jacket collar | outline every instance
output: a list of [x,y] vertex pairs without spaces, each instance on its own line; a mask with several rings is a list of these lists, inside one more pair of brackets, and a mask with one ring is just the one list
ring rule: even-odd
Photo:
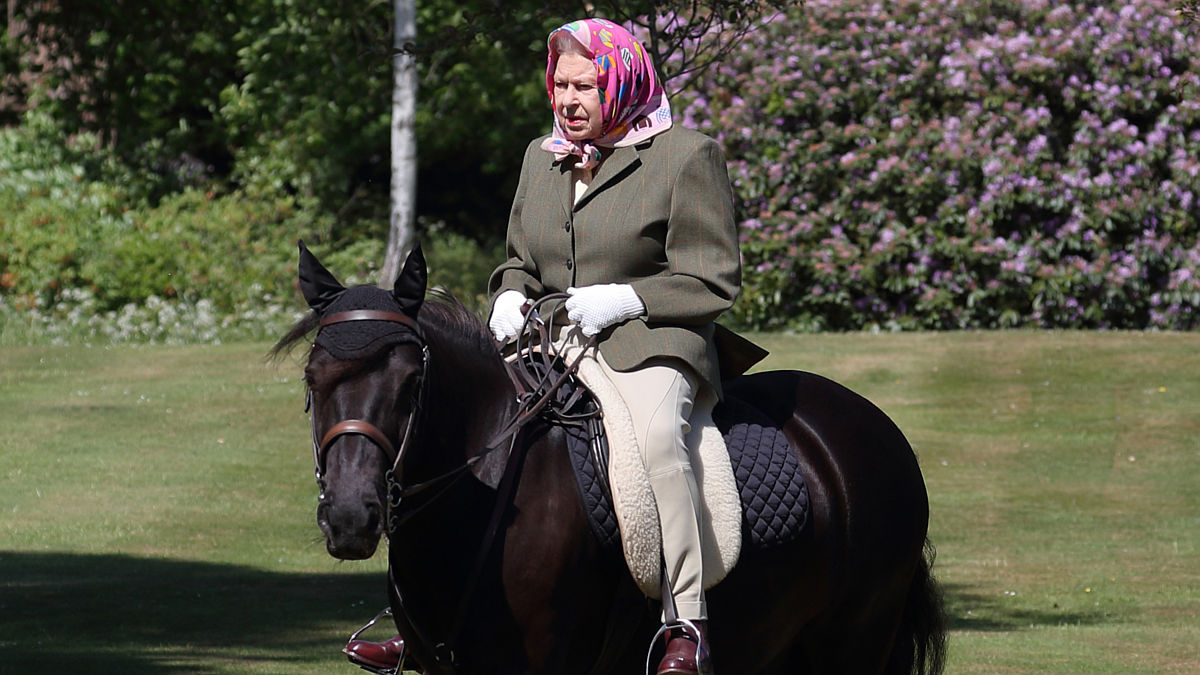
[[592,182],[578,203],[574,204],[574,188],[571,178],[571,167],[578,158],[570,157],[552,164],[552,168],[560,172],[558,191],[562,200],[563,212],[570,213],[581,208],[597,194],[617,182],[622,177],[641,164],[640,152],[652,144],[653,138],[639,144],[615,149],[600,165]]

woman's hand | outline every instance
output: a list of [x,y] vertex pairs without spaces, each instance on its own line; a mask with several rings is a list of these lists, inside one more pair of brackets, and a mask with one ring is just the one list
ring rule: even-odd
[[523,326],[524,320],[522,309],[528,299],[519,291],[510,289],[503,292],[495,300],[488,323],[489,328],[498,342],[504,342],[518,334]]
[[585,335],[590,337],[597,334],[608,326],[642,315],[645,311],[645,304],[629,284],[598,284],[579,288],[571,287],[566,290],[570,296],[565,303],[569,320],[578,324]]

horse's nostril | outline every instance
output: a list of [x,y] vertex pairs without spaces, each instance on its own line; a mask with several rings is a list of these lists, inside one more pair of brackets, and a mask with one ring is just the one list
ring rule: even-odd
[[381,525],[382,521],[379,504],[374,503],[368,503],[365,508],[367,513],[366,528],[367,532],[377,532],[381,531]]

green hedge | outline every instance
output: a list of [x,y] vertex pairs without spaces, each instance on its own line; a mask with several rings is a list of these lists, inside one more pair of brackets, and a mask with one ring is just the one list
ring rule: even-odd
[[[331,245],[333,222],[311,215],[320,211],[296,197],[279,192],[234,191],[222,194],[192,189],[167,196],[154,206],[118,186],[145,184],[122,170],[87,136],[65,143],[51,123],[34,113],[22,127],[0,130],[0,283],[0,341],[79,340],[181,342],[275,337],[306,309],[296,289],[296,240],[301,238],[320,251],[323,259],[347,284],[376,282],[383,246],[379,238],[363,238],[348,245]],[[470,239],[428,226],[425,238],[432,284],[443,286],[473,306],[482,306],[483,280],[502,251],[480,249]]]

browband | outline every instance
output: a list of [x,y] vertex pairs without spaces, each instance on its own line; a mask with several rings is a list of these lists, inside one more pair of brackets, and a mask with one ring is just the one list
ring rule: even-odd
[[354,321],[371,320],[393,322],[408,326],[415,331],[418,335],[422,334],[419,324],[411,317],[405,314],[394,312],[362,309],[336,313],[321,319],[319,326],[324,327],[328,325]]

